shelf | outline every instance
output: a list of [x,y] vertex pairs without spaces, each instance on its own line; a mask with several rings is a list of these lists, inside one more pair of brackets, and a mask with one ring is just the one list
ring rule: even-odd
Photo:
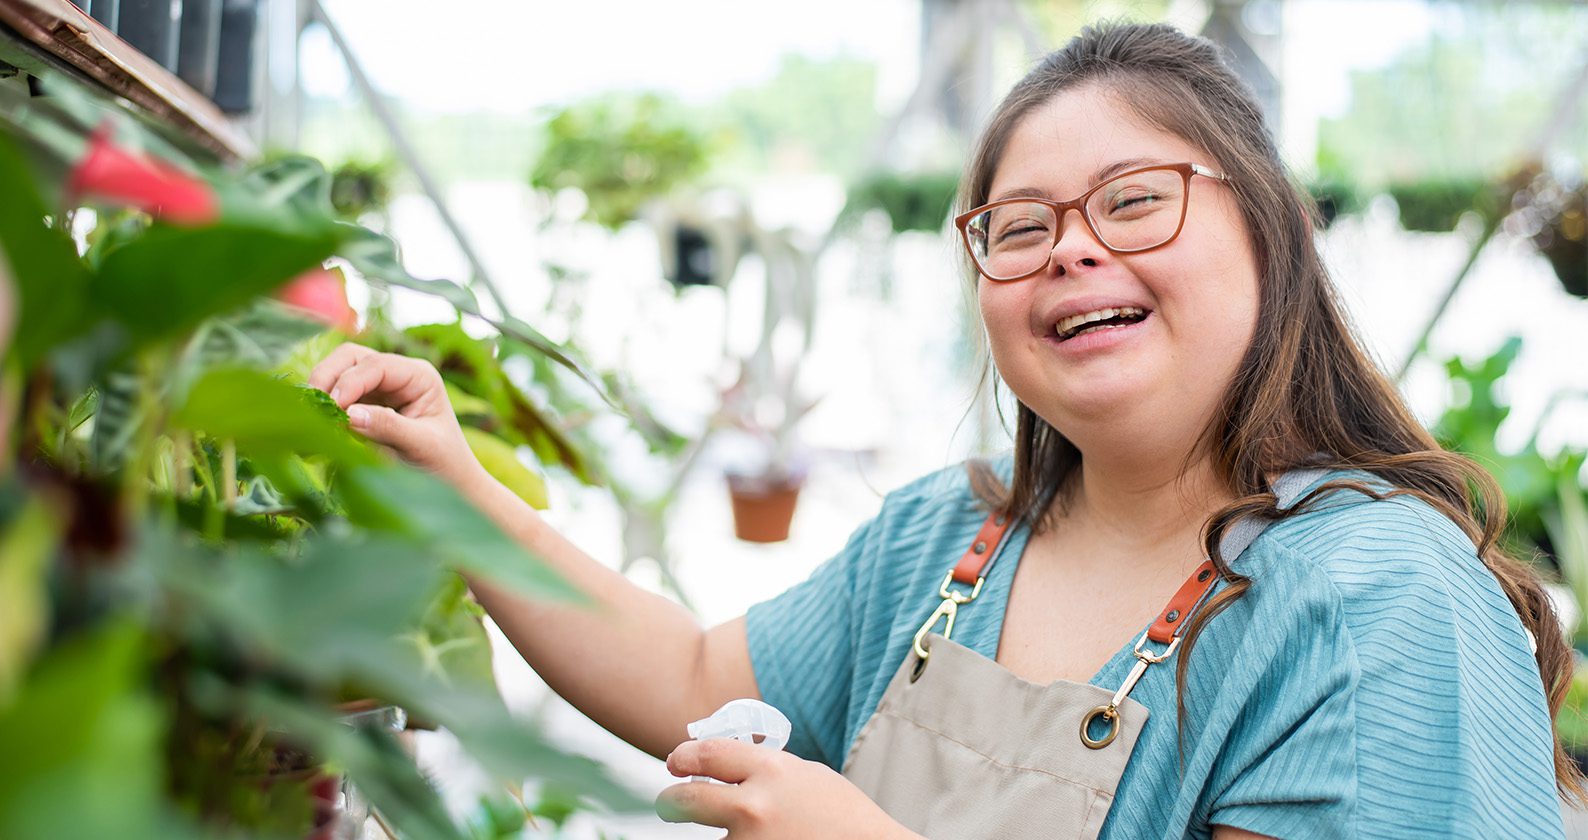
[[190,137],[193,141],[224,160],[249,159],[257,154],[250,139],[234,127],[213,103],[148,57],[142,54],[67,0],[0,0],[0,38],[12,34],[117,96],[123,97]]

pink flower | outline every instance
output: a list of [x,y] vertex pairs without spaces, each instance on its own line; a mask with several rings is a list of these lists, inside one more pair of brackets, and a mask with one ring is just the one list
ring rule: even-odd
[[311,317],[349,334],[357,332],[357,314],[347,301],[344,277],[339,269],[328,269],[321,267],[306,272],[280,289],[275,295],[278,300],[302,311]]
[[213,221],[219,216],[219,201],[208,184],[162,161],[134,154],[116,145],[108,122],[92,134],[88,151],[71,171],[66,189],[70,201],[88,197],[135,207],[173,224],[200,225]]

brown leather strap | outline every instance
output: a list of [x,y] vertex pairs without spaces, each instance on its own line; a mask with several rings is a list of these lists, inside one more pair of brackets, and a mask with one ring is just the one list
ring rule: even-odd
[[1201,603],[1219,578],[1211,561],[1205,561],[1186,580],[1148,630],[1148,638],[1160,644],[1168,644],[1182,632],[1191,615]]
[[[1182,632],[1191,615],[1206,597],[1219,578],[1211,561],[1205,561],[1193,571],[1148,630],[1148,638],[1159,644],[1168,644]],[[987,518],[970,546],[953,569],[951,579],[963,585],[974,586],[983,575],[988,565],[996,555],[997,550],[1010,525],[1007,517],[994,513]]]
[[972,543],[954,568],[951,576],[953,580],[965,585],[973,585],[981,578],[986,567],[995,555],[997,549],[1009,526],[1009,518],[1001,514],[995,513],[988,516]]

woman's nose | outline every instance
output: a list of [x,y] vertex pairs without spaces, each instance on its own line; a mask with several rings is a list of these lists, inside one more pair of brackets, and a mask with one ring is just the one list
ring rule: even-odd
[[[1077,267],[1096,267],[1108,251],[1092,232],[1078,208],[1066,208],[1056,221],[1056,240],[1049,254],[1049,266],[1057,266],[1057,275],[1062,276]],[[1068,223],[1072,212],[1074,216],[1073,223]]]

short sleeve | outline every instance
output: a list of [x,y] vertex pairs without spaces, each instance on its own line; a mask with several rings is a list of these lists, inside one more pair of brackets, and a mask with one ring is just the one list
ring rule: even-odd
[[1350,640],[1326,604],[1307,604],[1282,625],[1267,623],[1264,643],[1246,648],[1249,686],[1245,702],[1234,716],[1209,789],[1215,792],[1208,821],[1278,838],[1330,838],[1351,836],[1356,779],[1355,732],[1352,695],[1356,680]]
[[874,519],[857,529],[841,552],[818,567],[808,579],[775,597],[750,608],[746,617],[746,631],[751,662],[762,699],[788,716],[792,726],[789,752],[836,767],[842,761],[847,718],[854,680],[855,620],[858,569],[869,546],[869,537],[876,525]]
[[[1232,724],[1212,782],[1208,822],[1281,838],[1562,836],[1552,765],[1553,740],[1541,683],[1515,613],[1461,531],[1420,503],[1395,502],[1372,505],[1373,518],[1335,541],[1324,561],[1290,587],[1271,589],[1256,607],[1253,626],[1267,629],[1260,666]],[[1294,569],[1305,564],[1304,555],[1287,551],[1282,559]]]

